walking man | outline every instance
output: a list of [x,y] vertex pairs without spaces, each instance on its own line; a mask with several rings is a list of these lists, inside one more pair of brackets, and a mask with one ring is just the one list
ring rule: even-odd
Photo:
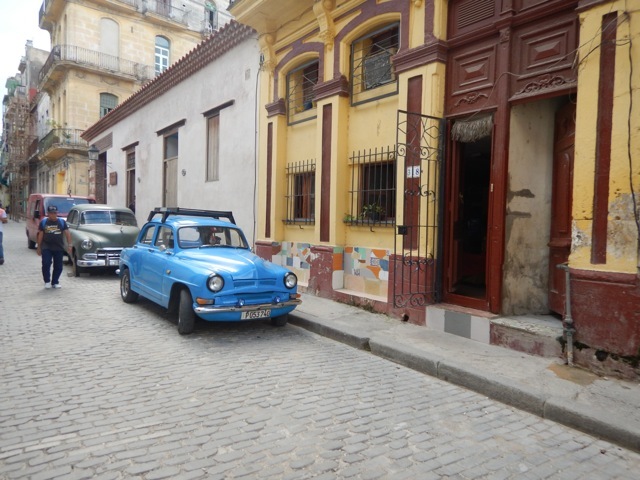
[[[37,254],[42,257],[42,274],[46,289],[55,288],[60,289],[59,279],[63,270],[63,263],[65,247],[63,242],[66,237],[68,253],[71,255],[71,237],[68,226],[64,220],[57,217],[57,207],[52,205],[47,208],[47,217],[40,222],[37,237]],[[53,261],[53,271],[51,274],[51,265]]]
[[2,208],[0,203],[0,265],[4,264],[3,238],[3,224],[7,223],[8,221],[6,212]]

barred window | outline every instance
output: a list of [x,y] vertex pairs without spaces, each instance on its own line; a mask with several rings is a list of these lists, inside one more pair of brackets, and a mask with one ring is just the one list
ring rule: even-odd
[[395,222],[396,196],[396,152],[391,146],[385,148],[353,152],[349,160],[351,171],[350,210],[345,216],[344,222],[353,225],[363,224],[368,225],[376,224],[393,226]]
[[311,224],[315,222],[315,172],[316,164],[315,160],[307,160],[288,164],[286,168],[287,180],[287,189],[286,202],[287,214],[285,219],[285,223],[304,223]]
[[351,47],[351,95],[352,104],[357,104],[397,93],[397,81],[391,58],[399,49],[399,25],[395,23],[362,37],[354,42]]
[[307,63],[291,71],[287,76],[287,104],[288,120],[289,124],[295,123],[316,117],[316,107],[315,98],[313,90],[318,81],[319,71],[319,62],[315,59],[313,62]]

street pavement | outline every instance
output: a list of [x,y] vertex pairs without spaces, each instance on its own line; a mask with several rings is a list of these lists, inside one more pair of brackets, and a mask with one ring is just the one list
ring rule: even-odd
[[287,326],[274,328],[267,322],[212,324],[198,321],[194,335],[178,336],[175,321],[162,309],[143,299],[130,306],[119,299],[118,280],[113,274],[72,277],[66,265],[59,290],[43,289],[39,257],[25,246],[24,223],[11,222],[4,226],[5,264],[0,267],[0,479],[295,479],[579,479],[637,479],[640,466],[637,444],[638,385],[595,376],[554,362],[433,332],[386,317],[307,295]]

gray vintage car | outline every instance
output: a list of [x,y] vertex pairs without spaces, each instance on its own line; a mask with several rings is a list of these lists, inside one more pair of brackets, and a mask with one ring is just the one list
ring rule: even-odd
[[119,265],[120,254],[123,248],[132,246],[135,242],[139,232],[135,215],[130,209],[121,207],[114,207],[102,204],[84,204],[74,206],[69,212],[66,220],[71,234],[72,244],[72,266],[75,277],[94,269],[112,268],[114,271]]

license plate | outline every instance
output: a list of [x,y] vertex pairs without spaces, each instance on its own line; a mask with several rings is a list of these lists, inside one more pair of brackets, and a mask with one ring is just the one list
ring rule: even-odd
[[254,319],[265,318],[270,317],[270,309],[266,309],[268,310],[262,310],[248,311],[242,312],[241,317],[242,320],[249,319]]

